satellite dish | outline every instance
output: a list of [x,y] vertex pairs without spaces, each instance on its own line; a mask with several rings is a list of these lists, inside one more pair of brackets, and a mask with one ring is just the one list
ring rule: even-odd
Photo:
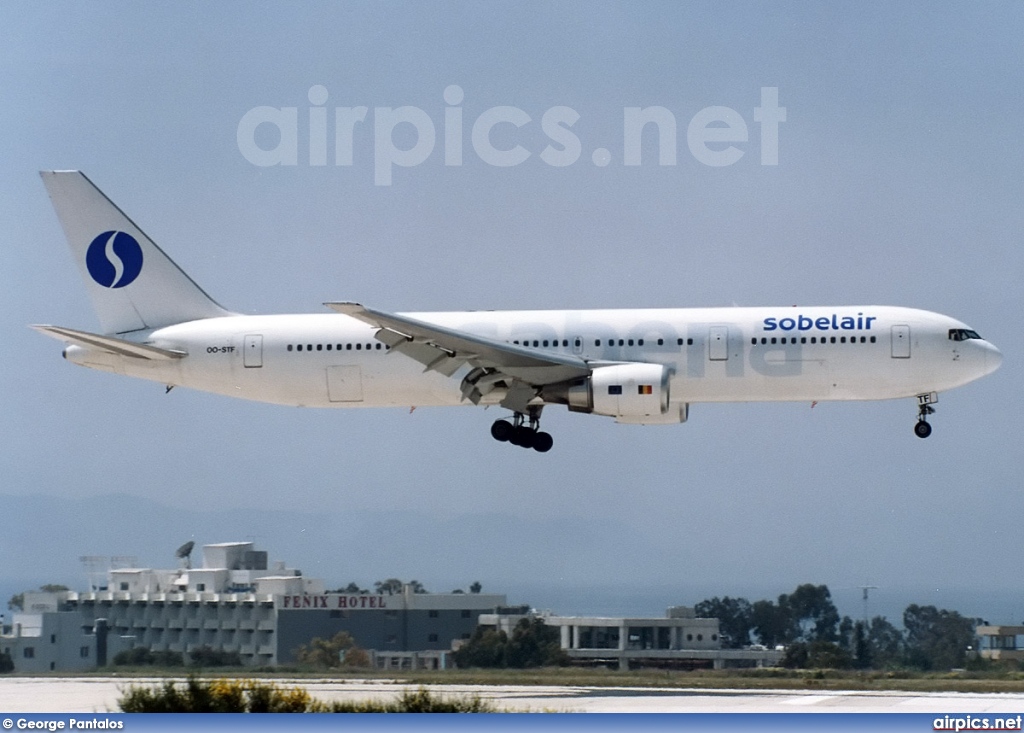
[[185,560],[186,568],[190,568],[190,556],[195,544],[194,541],[188,541],[176,550],[175,555],[177,558]]

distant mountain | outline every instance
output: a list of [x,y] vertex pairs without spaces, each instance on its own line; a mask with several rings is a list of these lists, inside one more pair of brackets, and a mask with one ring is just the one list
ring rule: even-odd
[[324,578],[329,587],[354,581],[365,587],[383,578],[418,579],[431,591],[450,591],[479,580],[489,592],[503,592],[500,583],[615,583],[606,568],[619,568],[632,557],[642,560],[630,582],[658,574],[659,549],[634,530],[611,520],[586,517],[526,518],[497,514],[475,514],[438,518],[407,511],[356,511],[340,513],[281,512],[250,507],[216,511],[183,510],[122,493],[81,500],[39,495],[1,497],[3,529],[0,538],[1,593],[10,582],[59,582],[84,590],[87,578],[79,556],[135,556],[142,567],[177,567],[174,551],[188,539],[197,542],[193,562],[201,563],[200,546],[208,543],[252,540],[274,560],[283,560],[310,576]]
[[[200,564],[202,544],[251,540],[273,560],[282,560],[309,576],[323,578],[329,589],[355,582],[366,589],[386,577],[421,581],[429,591],[448,592],[480,580],[486,592],[506,594],[510,603],[526,603],[561,614],[642,616],[661,615],[668,605],[691,605],[712,595],[740,595],[751,600],[772,599],[811,579],[795,578],[782,587],[766,578],[763,586],[718,574],[714,547],[692,559],[669,538],[656,538],[596,511],[570,517],[539,516],[528,518],[499,514],[470,514],[440,518],[410,511],[287,512],[250,507],[216,511],[181,509],[126,494],[112,494],[83,500],[40,495],[0,496],[0,613],[6,613],[7,598],[43,583],[61,583],[82,591],[88,586],[80,556],[135,556],[142,567],[176,568],[175,550],[189,539],[197,542],[192,562]],[[900,624],[903,610],[909,603],[932,604],[1005,623],[1019,623],[1020,593],[1011,586],[994,589],[936,589],[903,584],[872,597],[871,611]],[[859,618],[863,612],[858,593],[839,594],[832,592],[841,612]]]

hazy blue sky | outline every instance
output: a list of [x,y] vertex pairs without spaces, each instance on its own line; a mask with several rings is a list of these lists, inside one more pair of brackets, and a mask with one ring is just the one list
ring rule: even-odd
[[[1023,8],[1020,3],[352,3],[4,3],[0,11],[0,215],[2,222],[0,317],[7,345],[0,383],[2,493],[89,497],[118,491],[180,507],[287,509],[334,516],[342,533],[348,511],[406,509],[439,519],[486,512],[537,520],[590,516],[620,523],[606,538],[604,577],[613,582],[789,589],[805,580],[848,589],[869,582],[895,594],[910,588],[1005,590],[1024,619],[1021,565],[1022,234]],[[317,411],[250,404],[76,368],[60,359],[60,346],[25,327],[40,322],[93,330],[97,324],[36,170],[80,167],[222,305],[243,312],[322,312],[326,300],[356,299],[386,310],[894,303],[959,317],[1004,350],[1004,366],[991,377],[941,397],[930,440],[913,436],[914,402],[695,405],[685,426],[633,427],[551,408],[544,417],[556,448],[544,456],[495,443],[487,434],[495,409]],[[375,185],[374,107],[423,109],[437,131],[436,145],[422,165],[393,168],[391,185]],[[297,165],[260,167],[246,160],[236,139],[242,117],[257,106],[298,109]],[[749,129],[740,160],[722,168],[701,164],[686,145],[689,120],[712,105],[733,109]],[[677,164],[659,167],[656,136],[645,135],[641,166],[624,166],[624,108],[662,106],[676,118]],[[496,105],[519,107],[532,121],[494,128],[494,145],[530,151],[528,160],[511,168],[487,165],[470,144],[473,122]],[[579,160],[562,168],[544,163],[543,114],[560,105],[578,113]],[[451,576],[430,548],[392,557],[382,527],[379,570],[442,585]],[[595,568],[520,567],[511,551],[506,565],[490,560],[476,575],[501,581],[534,573],[566,584],[592,582]],[[756,111],[764,88],[776,88],[787,119],[779,125],[778,165],[764,165]],[[320,84],[328,94],[328,165],[310,166],[310,90]],[[462,88],[463,164],[445,166],[445,88]],[[352,166],[334,165],[334,107],[369,107],[354,133]],[[117,511],[82,554],[147,554],[118,540]],[[416,138],[407,124],[395,130],[395,143],[408,148]],[[246,526],[227,526],[211,543],[247,535]],[[339,559],[337,576],[373,580]],[[263,125],[256,142],[271,149],[276,139]],[[465,552],[494,538],[470,533]],[[593,163],[597,147],[610,151],[608,166]]]

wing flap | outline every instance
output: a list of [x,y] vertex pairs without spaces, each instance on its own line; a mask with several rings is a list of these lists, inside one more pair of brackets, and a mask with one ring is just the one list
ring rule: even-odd
[[590,374],[590,366],[579,357],[549,352],[537,352],[527,348],[490,339],[467,332],[426,322],[409,316],[378,311],[353,302],[331,302],[324,305],[338,312],[378,328],[377,338],[390,346],[392,350],[406,355],[430,368],[450,377],[463,363],[492,369],[531,385],[545,385],[583,377]]
[[31,328],[53,338],[89,349],[99,350],[123,356],[152,360],[174,360],[182,358],[186,355],[184,352],[174,351],[128,341],[109,336],[100,335],[68,328],[46,325],[32,325]]

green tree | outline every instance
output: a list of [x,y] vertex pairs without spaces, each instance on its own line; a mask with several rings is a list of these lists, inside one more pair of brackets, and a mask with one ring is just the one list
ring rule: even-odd
[[238,651],[227,651],[213,648],[209,646],[203,646],[188,653],[191,664],[195,666],[206,667],[218,667],[227,666],[236,667],[244,665]]
[[752,626],[752,606],[745,598],[732,598],[728,596],[722,598],[715,597],[701,601],[694,607],[695,613],[699,618],[718,618],[720,633],[725,648],[741,648],[750,643],[750,634]]
[[[790,615],[788,606],[783,604],[777,605],[773,601],[761,600],[752,604],[751,611],[751,628],[760,643],[770,648],[796,640],[799,635],[799,626],[795,623]],[[780,596],[781,601],[786,596]]]
[[308,645],[301,645],[295,652],[296,661],[301,664],[323,669],[330,669],[342,667],[370,667],[369,655],[363,650],[357,646],[352,636],[344,631],[340,631],[328,640],[318,637],[311,639]]
[[479,594],[482,590],[482,585],[479,581],[475,581],[469,586],[469,590],[471,594]]
[[471,638],[454,653],[455,664],[461,668],[479,667],[484,668],[525,668],[545,666],[559,666],[567,664],[569,660],[559,643],[560,633],[557,628],[549,626],[540,618],[523,618],[517,623],[510,638],[505,632],[486,627],[478,626]]
[[904,656],[904,637],[900,630],[884,617],[878,616],[872,618],[867,629],[867,640],[871,655],[871,666],[875,669],[885,669],[900,665]]
[[546,666],[563,666],[568,663],[568,656],[560,647],[560,632],[558,628],[547,625],[541,618],[535,617],[531,619],[524,618],[518,622],[508,643],[506,654],[507,667],[524,668]]
[[924,670],[941,670],[965,666],[968,647],[974,644],[974,621],[952,611],[938,609],[934,606],[919,606],[913,603],[905,610],[903,619],[906,632],[905,660],[908,665]]
[[505,656],[508,640],[505,632],[479,625],[474,631],[470,639],[454,652],[453,658],[458,668],[501,668],[506,666]]
[[783,667],[792,668],[825,669],[847,669],[853,665],[853,659],[849,652],[833,642],[819,640],[810,642],[798,641],[788,644],[781,663]]
[[824,585],[802,584],[796,588],[792,594],[780,596],[778,606],[785,609],[790,619],[799,629],[798,640],[811,642],[816,641],[836,642],[838,638],[837,629],[840,619],[838,612],[831,599],[829,588]]
[[401,593],[403,588],[403,582],[397,578],[389,578],[389,579],[375,582],[374,586],[376,593],[381,594],[396,595]]

